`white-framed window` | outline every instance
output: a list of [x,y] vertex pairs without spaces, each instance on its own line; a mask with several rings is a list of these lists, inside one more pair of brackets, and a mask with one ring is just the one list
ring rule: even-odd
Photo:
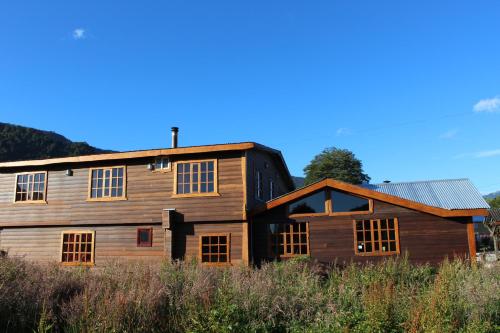
[[171,163],[169,158],[165,156],[160,156],[155,158],[154,166],[154,170],[161,171],[167,171],[171,170]]
[[275,188],[274,181],[271,177],[269,180],[269,198],[270,200],[274,199],[275,195]]

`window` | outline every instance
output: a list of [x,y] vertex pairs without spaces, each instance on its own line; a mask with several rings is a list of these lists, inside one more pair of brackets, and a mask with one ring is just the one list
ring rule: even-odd
[[274,255],[277,257],[291,257],[301,255],[309,255],[309,249],[308,239],[309,231],[309,227],[307,222],[297,222],[299,223],[277,224],[271,225],[272,241]]
[[215,264],[222,264],[230,262],[230,234],[214,234],[212,235],[204,235],[200,236],[200,258],[202,263]]
[[325,192],[321,191],[304,198],[293,203],[289,205],[289,214],[300,214],[321,213],[326,213],[325,204]]
[[370,211],[370,204],[369,200],[340,192],[336,191],[331,191],[332,209],[332,213],[353,212],[365,212]]
[[176,164],[177,171],[176,172],[176,194],[181,195],[201,195],[215,193],[217,187],[216,160],[209,160],[211,161],[181,162]]
[[358,220],[354,221],[355,253],[359,255],[382,255],[399,253],[398,221],[395,217],[388,219],[366,220]]
[[164,156],[162,156],[155,158],[154,169],[154,170],[161,171],[169,171],[171,167],[170,160],[169,158]]
[[63,232],[62,237],[62,256],[61,260],[63,264],[75,264],[92,265],[94,261],[94,231],[69,231],[67,232]]
[[269,199],[272,200],[275,196],[275,188],[273,179],[271,179],[273,178],[269,179]]
[[16,177],[16,185],[15,202],[45,202],[47,172],[38,172],[36,173],[32,173],[18,174]]
[[264,200],[263,177],[262,172],[259,170],[257,170],[255,176],[256,192],[255,194],[257,199],[262,200]]
[[153,229],[151,228],[141,228],[137,229],[137,246],[140,247],[152,247],[152,237]]
[[90,170],[90,195],[89,193],[90,200],[109,200],[124,199],[125,197],[126,182],[125,167],[121,166],[122,167],[96,168]]

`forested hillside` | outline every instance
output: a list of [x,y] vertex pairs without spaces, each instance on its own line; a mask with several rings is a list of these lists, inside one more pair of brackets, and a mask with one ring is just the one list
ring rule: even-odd
[[0,123],[0,162],[34,159],[39,159],[93,154],[109,152],[104,150],[93,147],[84,142],[74,142],[57,133],[4,123]]

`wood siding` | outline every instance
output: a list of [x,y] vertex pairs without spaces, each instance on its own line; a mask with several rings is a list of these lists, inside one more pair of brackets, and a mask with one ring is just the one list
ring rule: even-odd
[[99,226],[77,227],[54,227],[22,228],[8,228],[0,231],[0,248],[8,252],[9,256],[20,257],[30,261],[45,262],[60,262],[62,245],[61,240],[61,233],[64,231],[77,230],[86,230],[95,231],[95,265],[101,265],[110,260],[114,260],[118,259],[125,260],[150,260],[157,261],[163,259],[164,243],[164,234],[161,225],[141,225],[140,228],[149,227],[153,228],[153,238],[152,247],[137,247],[137,228],[140,226],[127,225],[125,226]]
[[[241,152],[226,152],[215,154],[205,154],[202,158],[218,158],[218,191],[221,196],[173,198],[174,172],[153,172],[147,169],[147,164],[152,163],[154,159],[127,160],[127,200],[103,202],[88,202],[89,167],[124,165],[125,161],[116,161],[111,164],[107,163],[73,166],[73,176],[65,176],[66,167],[59,166],[48,169],[47,192],[47,204],[32,204],[14,203],[15,172],[0,172],[0,227],[60,225],[139,224],[162,223],[162,209],[175,208],[183,222],[244,220],[244,195]],[[200,159],[198,155],[184,155],[181,160]]]
[[[285,179],[286,175],[282,172],[280,167],[274,158],[268,153],[255,150],[247,151],[247,204],[248,210],[252,210],[257,206],[262,205],[267,201],[271,199],[269,196],[270,191],[269,184],[269,179],[272,178],[275,184],[275,198],[292,190],[287,184]],[[263,177],[263,186],[264,200],[257,199],[256,194],[256,174],[257,170],[261,170]]]
[[173,254],[174,259],[190,260],[194,258],[198,259],[199,253],[199,236],[205,234],[230,233],[230,252],[231,264],[235,265],[243,263],[242,258],[242,249],[243,223],[235,221],[234,222],[220,223],[184,223],[176,225],[173,232],[174,256]]
[[465,257],[469,255],[469,248],[467,230],[467,224],[471,222],[471,218],[443,218],[374,200],[374,210],[373,214],[345,216],[325,216],[305,217],[286,219],[285,207],[280,207],[262,214],[255,218],[253,222],[254,258],[257,263],[268,258],[269,240],[266,224],[293,221],[309,221],[309,229],[310,253],[312,257],[322,262],[336,262],[340,263],[353,261],[358,262],[381,260],[387,256],[356,256],[354,252],[354,243],[353,220],[358,219],[373,219],[398,218],[399,224],[399,242],[402,255],[407,251],[411,261],[422,263],[427,262],[435,264],[441,261],[446,257],[452,258],[456,256]]

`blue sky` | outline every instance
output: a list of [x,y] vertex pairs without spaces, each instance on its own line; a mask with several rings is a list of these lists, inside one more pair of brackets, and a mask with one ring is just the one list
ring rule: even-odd
[[500,1],[470,1],[183,1],[5,1],[0,4],[0,121],[55,131],[73,140],[84,141],[98,147],[117,150],[147,149],[166,146],[170,126],[180,126],[180,145],[194,145],[246,141],[256,141],[281,150],[293,174],[301,176],[303,167],[324,148],[333,146],[350,149],[363,161],[365,170],[375,182],[468,177],[485,193],[500,190]]

